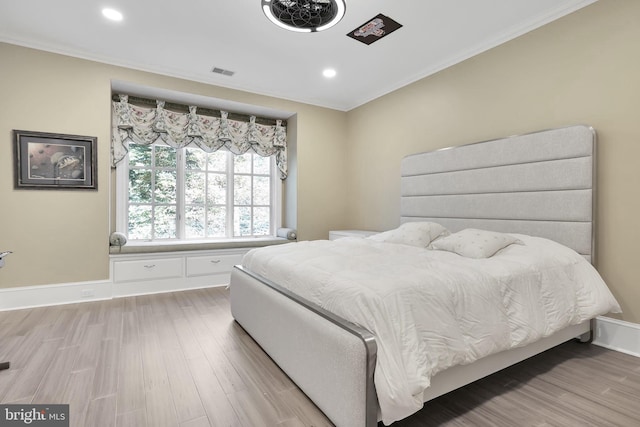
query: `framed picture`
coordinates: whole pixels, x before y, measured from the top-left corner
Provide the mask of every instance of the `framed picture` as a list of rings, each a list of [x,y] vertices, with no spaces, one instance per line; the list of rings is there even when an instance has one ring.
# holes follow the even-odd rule
[[[97,190],[97,138],[95,137],[14,130],[15,189],[82,189]]]

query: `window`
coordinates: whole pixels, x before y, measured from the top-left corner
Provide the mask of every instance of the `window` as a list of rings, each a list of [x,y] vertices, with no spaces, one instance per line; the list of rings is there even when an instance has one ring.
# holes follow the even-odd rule
[[[236,155],[224,149],[208,153],[196,147],[188,147],[177,149],[161,144],[143,145],[129,143],[128,159],[118,165],[118,188],[121,193],[118,206],[118,229],[127,230],[129,241],[208,240],[271,236],[275,234],[279,219],[278,201],[280,194],[274,158],[260,156],[252,152]]]

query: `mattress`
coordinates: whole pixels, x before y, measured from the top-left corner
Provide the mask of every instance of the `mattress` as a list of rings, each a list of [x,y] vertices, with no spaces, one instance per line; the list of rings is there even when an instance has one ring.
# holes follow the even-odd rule
[[[360,238],[347,238],[334,241],[307,241],[251,250],[243,259],[244,267],[292,291],[315,304],[369,330],[376,336],[378,351],[374,380],[382,419],[385,424],[407,417],[423,406],[422,396],[434,375],[452,366],[468,364],[488,355],[528,344],[564,328],[605,313],[621,311],[618,304],[595,269],[576,252],[550,240],[523,235],[514,235],[520,242],[508,246],[489,258],[481,259],[467,258],[451,252]]]

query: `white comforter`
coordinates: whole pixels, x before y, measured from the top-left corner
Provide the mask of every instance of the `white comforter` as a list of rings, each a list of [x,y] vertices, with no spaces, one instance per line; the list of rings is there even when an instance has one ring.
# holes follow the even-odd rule
[[[594,268],[581,256],[566,247],[545,239],[516,235],[525,245],[511,245],[489,259],[469,259],[449,252],[430,250],[399,244],[373,242],[369,239],[347,238],[334,241],[308,241],[252,250],[244,257],[243,265],[252,271],[272,280],[320,306],[371,331],[377,337],[378,351],[375,382],[383,423],[389,424],[421,409],[423,392],[430,384],[430,378],[438,372],[455,365],[466,364],[493,353],[528,344],[563,328],[609,312],[620,312],[620,307]]]

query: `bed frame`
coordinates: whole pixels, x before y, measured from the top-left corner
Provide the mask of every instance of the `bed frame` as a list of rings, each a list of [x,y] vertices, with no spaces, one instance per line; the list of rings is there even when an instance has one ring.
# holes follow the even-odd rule
[[[401,167],[401,222],[429,220],[443,224],[453,232],[469,227],[546,237],[572,248],[593,263],[595,259],[595,130],[586,126],[572,126],[412,155],[403,159]],[[231,275],[231,310],[235,319],[325,414],[339,427],[375,427],[378,421],[378,408],[373,379],[377,348],[375,337],[370,332],[328,312],[278,285],[237,265]],[[424,393],[424,401],[428,401],[573,338],[590,339],[591,321],[586,321],[524,347],[498,353],[466,365],[450,368],[433,377],[431,385]]]

